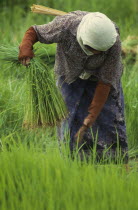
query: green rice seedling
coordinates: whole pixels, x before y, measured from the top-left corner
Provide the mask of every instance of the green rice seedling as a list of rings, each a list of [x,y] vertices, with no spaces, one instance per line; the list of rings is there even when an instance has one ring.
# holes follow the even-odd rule
[[[41,49],[41,55],[40,57],[40,52],[31,60],[30,64],[27,69],[25,78],[26,78],[27,89],[26,94],[26,104],[24,112],[25,114],[23,125],[24,127],[29,128],[44,127],[48,125],[53,126],[57,124],[61,119],[65,118],[67,112],[65,104],[61,95],[58,88],[56,86],[53,74],[51,71],[41,58],[44,55]],[[0,46],[0,53],[1,59],[6,61],[11,65],[15,67],[18,65],[20,67],[21,65],[18,60],[18,51],[17,47],[2,46],[1,48]]]

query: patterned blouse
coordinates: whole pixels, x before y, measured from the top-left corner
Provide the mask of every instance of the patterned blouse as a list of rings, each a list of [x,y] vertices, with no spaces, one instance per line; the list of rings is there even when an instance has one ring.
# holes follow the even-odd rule
[[[57,43],[57,50],[55,60],[55,67],[54,65],[55,73],[59,76],[65,76],[65,81],[69,84],[76,80],[80,76],[85,72],[90,74],[97,78],[98,80],[102,80],[103,82],[111,84],[113,88],[117,91],[120,80],[122,73],[123,68],[121,58],[121,43],[118,28],[114,22],[118,34],[117,39],[114,45],[108,50],[99,54],[89,56],[85,54],[85,53],[81,48],[77,40],[76,36],[77,32],[77,28],[82,19],[84,15],[88,14],[88,12],[82,11],[74,11],[62,16],[58,16],[54,18],[54,20],[47,24],[39,25],[35,25],[33,26],[37,34],[39,42],[47,44]]]

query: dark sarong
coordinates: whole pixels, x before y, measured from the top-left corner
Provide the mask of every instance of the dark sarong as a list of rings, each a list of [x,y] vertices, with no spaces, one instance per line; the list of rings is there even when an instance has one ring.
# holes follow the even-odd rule
[[[113,87],[110,92],[107,100],[102,110],[97,119],[90,129],[88,129],[83,138],[84,145],[82,148],[84,152],[88,152],[93,147],[96,141],[96,148],[98,156],[101,158],[103,154],[103,151],[107,150],[107,154],[115,157],[117,151],[119,151],[119,155],[121,152],[121,157],[125,156],[123,157],[126,163],[128,159],[127,151],[128,149],[126,133],[126,128],[124,116],[124,98],[121,83],[121,81],[118,87],[118,92]],[[70,134],[70,147],[73,151],[74,136],[82,125],[84,119],[88,114],[88,107],[92,101],[97,83],[93,77],[87,80],[83,80],[79,78],[71,84],[67,84],[64,80],[64,75],[58,79],[58,86],[60,87],[62,95],[69,111],[69,115],[67,119],[63,121],[58,129],[58,133],[60,140],[65,140],[65,131],[68,127]]]

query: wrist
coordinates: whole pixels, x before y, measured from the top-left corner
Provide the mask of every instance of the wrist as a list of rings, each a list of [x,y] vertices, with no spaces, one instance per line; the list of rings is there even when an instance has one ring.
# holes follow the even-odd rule
[[[84,123],[83,123],[83,127],[87,129],[90,127],[86,124]]]
[[[27,46],[25,46],[21,47],[23,46],[19,47],[19,54],[18,58],[19,60],[27,57],[32,58],[34,57],[34,53],[31,47]]]
[[[89,115],[84,119],[84,120],[83,124],[89,128],[91,125],[92,127],[92,125],[94,121],[94,120],[93,116]]]
[[[24,43],[20,42],[22,43],[19,45],[19,49],[22,50],[24,50],[28,49],[29,50],[33,50],[33,45],[30,43]]]

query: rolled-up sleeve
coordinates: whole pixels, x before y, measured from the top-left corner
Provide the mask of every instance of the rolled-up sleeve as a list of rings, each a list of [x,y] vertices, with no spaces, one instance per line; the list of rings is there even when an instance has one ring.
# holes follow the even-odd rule
[[[69,29],[71,24],[72,24],[74,18],[74,14],[69,13],[69,14],[61,16],[59,16],[55,17],[53,21],[49,22],[48,24],[38,25],[34,25],[33,27],[35,30],[37,34],[38,40],[42,43],[50,44],[53,43],[59,43],[65,40],[67,36],[68,30]]]

